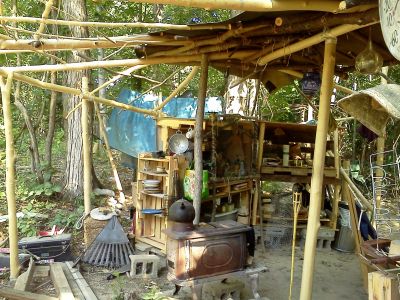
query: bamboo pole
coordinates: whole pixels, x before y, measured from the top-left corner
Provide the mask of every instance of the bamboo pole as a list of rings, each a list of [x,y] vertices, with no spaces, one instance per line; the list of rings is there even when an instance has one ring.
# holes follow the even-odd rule
[[[132,47],[139,45],[146,44],[173,46],[180,46],[191,45],[193,42],[186,40],[175,40],[170,38],[166,38],[154,36],[141,35],[139,36],[117,37],[102,38],[72,39],[44,39],[40,41],[33,39],[19,39],[21,40],[3,39],[0,40],[0,50],[29,50],[33,51],[38,50],[65,50],[90,49],[109,48]]]
[[[217,30],[230,29],[232,25],[228,24],[210,24],[188,25],[167,24],[163,23],[128,22],[120,22],[116,23],[104,22],[90,22],[72,21],[64,20],[33,18],[35,17],[16,17],[0,16],[0,22],[10,23],[11,22],[26,23],[47,24],[69,26],[91,27],[94,28],[139,28],[152,29],[175,30],[186,30],[190,31],[201,30]]]
[[[119,72],[121,73],[113,77],[109,80],[100,85],[89,94],[94,94],[123,77],[124,76],[128,76],[133,72],[140,69],[147,67],[147,65],[138,65],[140,66],[136,66],[126,69],[125,71]]]
[[[27,83],[34,86],[44,89],[55,91],[62,93],[66,93],[76,95],[80,95],[83,93],[78,89],[77,89],[60,85],[44,82],[15,72],[13,78],[16,80]],[[94,96],[89,94],[85,94],[81,96],[87,100],[118,108],[125,110],[136,112],[156,117],[158,116],[158,113],[151,110],[143,109],[132,106],[126,104],[120,103],[116,101]],[[7,76],[10,72],[5,71],[0,69],[0,76]]]
[[[365,209],[372,212],[373,211],[373,207],[372,206],[369,202],[363,195],[361,192],[355,185],[347,174],[345,170],[341,167],[340,170],[340,174],[345,181],[346,181],[348,185],[358,198]]]
[[[183,89],[186,87],[197,73],[200,67],[196,66],[195,67],[194,66],[189,74],[169,96],[158,106],[153,110],[158,111],[159,111]]]
[[[39,24],[40,24],[38,29],[34,36],[34,39],[37,40],[39,39],[41,33],[44,31],[46,23],[45,22],[50,12],[54,2],[53,0],[48,0],[45,5],[45,8],[42,14],[42,18],[40,19]],[[14,22],[18,22],[16,21],[14,20]],[[14,18],[16,18],[15,16]]]
[[[265,122],[260,122],[259,124],[258,147],[257,157],[256,168],[257,173],[260,173],[262,164],[263,154],[264,141],[265,129]],[[255,192],[252,207],[252,213],[251,224],[256,226],[257,222],[257,213],[258,199],[259,199],[261,195],[259,195],[259,189],[255,189]]]
[[[367,24],[360,25],[354,24],[348,24],[340,25],[332,29],[324,31],[311,37],[304,39],[300,41],[284,47],[271,53],[264,56],[257,61],[257,65],[265,65],[269,62],[281,57],[286,56],[312,46],[318,44],[322,42],[327,38],[336,37],[361,28],[370,26],[379,23],[379,18],[378,20],[371,22]]]
[[[194,131],[195,131],[194,142],[194,150],[195,172],[195,192],[194,196],[193,203],[195,210],[195,218],[193,222],[196,225],[198,225],[200,221],[201,201],[202,197],[203,175],[203,168],[202,145],[202,137],[203,125],[205,106],[206,95],[207,91],[208,69],[208,58],[206,54],[203,54],[201,60],[201,70],[199,91],[197,103],[197,108],[195,124]]]
[[[121,203],[125,203],[125,197],[122,186],[116,166],[111,150],[111,147],[110,147],[105,125],[103,121],[103,119],[100,113],[100,109],[98,104],[94,102],[96,113],[99,123],[100,134],[103,140],[113,173],[116,186],[119,192],[119,202]]]
[[[15,156],[14,139],[12,129],[13,128],[12,121],[11,101],[10,99],[12,82],[13,80],[13,73],[9,73],[5,84],[3,77],[0,75],[0,83],[1,89],[3,110],[6,147],[6,192],[9,222],[8,226],[9,236],[10,258],[10,279],[17,279],[19,271],[18,248],[18,242],[17,219],[16,215],[15,178]]]
[[[297,11],[306,10],[310,10],[330,12],[337,12],[346,8],[346,4],[345,1],[326,1],[318,0],[308,1],[286,0],[209,0],[129,0],[130,2],[141,3],[163,4],[167,4],[188,7],[194,7],[203,8],[208,10],[219,9],[224,9],[248,11],[288,11],[293,10]]]
[[[320,101],[316,134],[311,183],[310,200],[305,247],[300,300],[310,300],[312,292],[314,269],[317,237],[320,226],[320,220],[321,200],[323,192],[324,166],[326,151],[326,143],[329,124],[330,108],[330,101],[333,89],[333,79],[335,66],[336,38],[328,38],[325,42],[324,60],[322,78]]]
[[[139,59],[126,59],[106,61],[98,61],[62,64],[50,65],[23,66],[17,67],[6,67],[0,68],[0,71],[27,72],[69,71],[75,71],[87,69],[104,68],[126,66],[130,66],[164,64],[181,64],[183,63],[190,64],[201,61],[201,55],[181,55],[183,56],[159,57],[155,57]],[[209,55],[209,61],[229,59],[241,59],[256,52],[252,50],[234,51],[235,52],[216,53]]]
[[[85,215],[90,214],[91,206],[91,200],[90,198],[92,190],[91,156],[90,154],[91,150],[90,143],[89,119],[88,121],[89,111],[89,103],[87,99],[82,98],[82,111],[81,115],[83,148],[82,150],[83,154],[84,174],[84,180],[83,185],[84,189],[83,193],[84,195],[84,203]],[[88,93],[88,77],[82,77],[82,93]]]

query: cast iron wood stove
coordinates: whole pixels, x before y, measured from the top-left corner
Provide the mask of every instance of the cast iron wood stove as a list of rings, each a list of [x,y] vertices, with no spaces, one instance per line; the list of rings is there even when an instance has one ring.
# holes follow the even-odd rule
[[[238,223],[234,221],[222,221],[209,223],[188,231],[181,231],[182,226],[177,227],[172,226],[165,231],[167,237],[167,250],[168,278],[175,283],[182,281],[197,279],[243,270],[245,266],[247,258],[247,250],[246,233],[251,229],[249,226]]]

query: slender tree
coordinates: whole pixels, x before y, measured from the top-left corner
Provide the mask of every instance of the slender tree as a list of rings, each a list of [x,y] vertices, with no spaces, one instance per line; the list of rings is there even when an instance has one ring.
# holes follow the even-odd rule
[[[77,109],[66,119],[66,126],[65,130],[67,139],[67,146],[66,165],[64,177],[64,197],[72,199],[82,194],[83,186],[83,169],[82,146],[81,110]],[[64,13],[65,20],[87,21],[86,0],[63,0],[62,5]],[[81,88],[82,77],[85,76],[89,77],[88,71],[72,71],[64,74],[65,85],[76,88]],[[82,100],[77,96],[63,94],[64,116]],[[71,33],[74,37],[83,38],[89,37],[88,29],[84,27],[70,26]],[[83,60],[78,52],[74,52],[68,57],[68,62],[82,62]],[[84,53],[87,57],[90,53]]]

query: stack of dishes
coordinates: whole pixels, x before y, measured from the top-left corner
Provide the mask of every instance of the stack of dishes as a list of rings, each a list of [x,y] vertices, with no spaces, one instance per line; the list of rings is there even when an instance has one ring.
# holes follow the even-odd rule
[[[160,187],[160,180],[154,179],[150,179],[146,180],[143,180],[143,185],[144,189],[143,192],[149,194],[155,194],[162,193],[162,191]]]

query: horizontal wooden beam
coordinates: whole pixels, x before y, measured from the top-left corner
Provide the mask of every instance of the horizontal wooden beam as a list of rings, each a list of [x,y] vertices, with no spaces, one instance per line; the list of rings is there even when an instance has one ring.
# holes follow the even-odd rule
[[[0,69],[7,72],[32,72],[63,71],[73,71],[89,69],[103,68],[118,67],[122,66],[127,67],[142,65],[169,64],[174,64],[199,62],[201,59],[201,55],[181,55],[183,56],[160,57],[155,57],[139,59],[128,59],[104,61],[98,61],[74,63],[47,65],[20,66],[16,67],[4,67]],[[225,60],[227,59],[232,60],[236,59],[240,60],[250,55],[252,55],[257,52],[250,50],[248,51],[227,52],[221,53],[214,53],[209,56],[210,61],[221,60]]]
[[[365,24],[361,25],[353,24],[348,24],[340,25],[334,28],[320,33],[311,37],[304,39],[300,41],[284,47],[260,58],[257,62],[258,65],[265,65],[270,62],[281,57],[283,57],[299,51],[317,44],[323,42],[326,38],[331,37],[337,37],[339,36],[361,28],[370,26],[379,23],[379,18],[378,20]]]
[[[16,23],[28,23],[60,25],[69,26],[91,27],[96,28],[139,28],[152,29],[175,30],[189,30],[187,31],[204,30],[230,29],[232,25],[228,24],[209,24],[187,25],[168,24],[162,23],[155,23],[133,22],[116,23],[104,22],[90,22],[70,21],[64,20],[46,19],[30,17],[18,17],[0,16],[0,22]]]
[[[183,46],[193,43],[187,40],[173,40],[169,38],[148,36],[149,35],[141,35],[139,36],[117,37],[90,39],[85,40],[81,39],[72,40],[70,39],[43,39],[39,40],[29,39],[21,39],[17,40],[9,39],[5,40],[0,38],[0,50],[15,50],[19,51],[24,50],[29,50],[33,51],[38,50],[65,50],[72,49],[70,50],[86,49],[113,48],[130,47],[145,44],[176,46]]]
[[[132,106],[112,100],[100,97],[97,97],[90,94],[82,94],[81,90],[73,88],[55,84],[44,82],[34,78],[20,74],[14,72],[13,79],[29,84],[33,86],[62,93],[66,93],[76,95],[80,95],[84,98],[95,102],[125,110],[136,112],[156,117],[160,114],[152,110],[143,109]],[[0,76],[7,76],[8,72],[0,69]]]
[[[299,1],[295,0],[221,0],[129,0],[130,2],[160,4],[167,4],[179,6],[204,8],[208,10],[217,9],[224,9],[248,11],[293,11],[310,10],[330,12],[337,12],[346,8],[346,1],[320,0]]]

